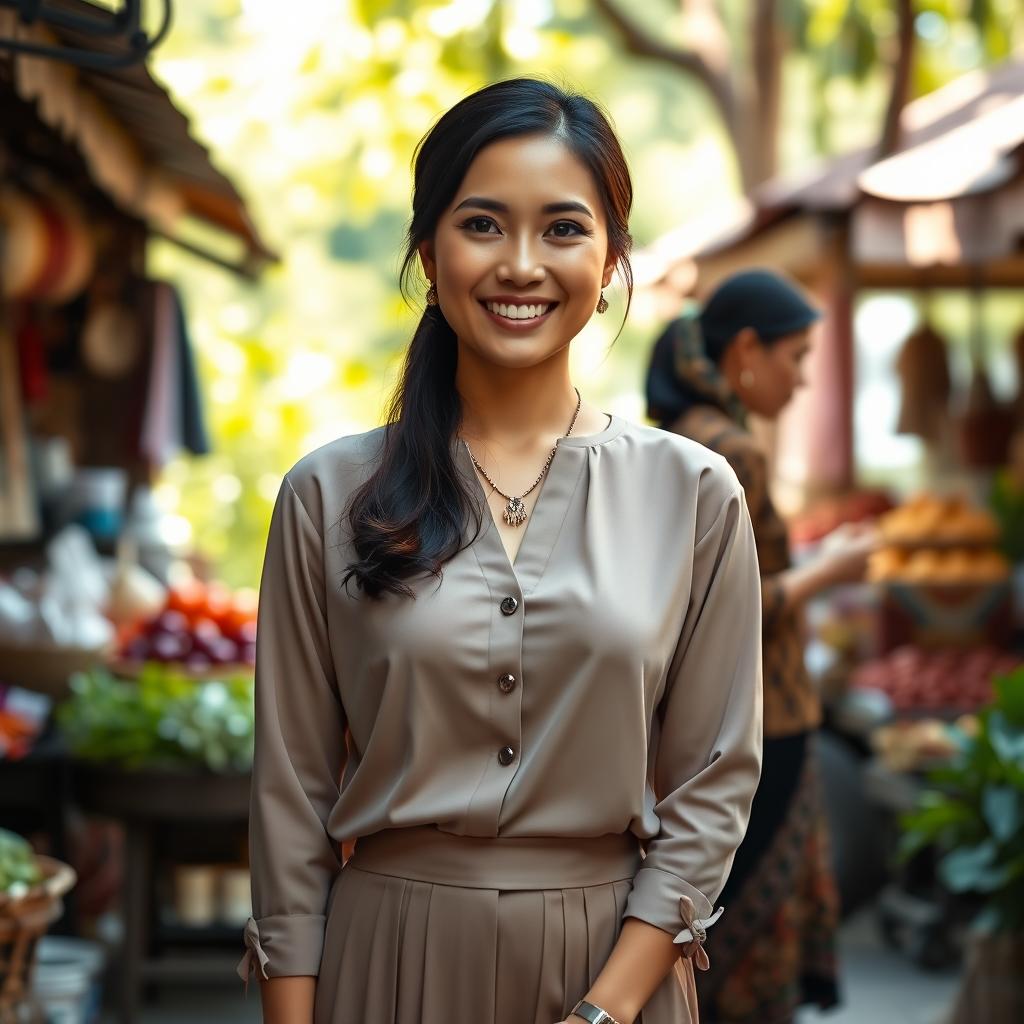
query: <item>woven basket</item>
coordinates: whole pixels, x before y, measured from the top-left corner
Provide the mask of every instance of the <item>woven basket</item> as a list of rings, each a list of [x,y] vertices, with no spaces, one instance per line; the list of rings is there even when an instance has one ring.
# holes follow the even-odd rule
[[[61,915],[62,897],[75,885],[76,875],[70,866],[52,858],[39,856],[37,860],[44,879],[19,900],[0,893],[0,1024],[14,1024],[33,1019],[29,996],[37,944],[49,927]]]

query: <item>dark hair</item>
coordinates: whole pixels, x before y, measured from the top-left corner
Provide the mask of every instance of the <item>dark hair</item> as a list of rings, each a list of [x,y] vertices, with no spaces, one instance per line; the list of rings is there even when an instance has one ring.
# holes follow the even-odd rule
[[[347,568],[344,584],[354,578],[362,592],[376,599],[388,593],[413,597],[408,579],[427,574],[440,578],[443,565],[465,545],[465,529],[473,516],[479,533],[482,509],[469,483],[457,468],[452,442],[461,423],[461,402],[455,386],[457,338],[438,306],[427,306],[409,345],[400,381],[388,406],[384,439],[376,470],[354,496],[348,511],[356,558]],[[627,225],[632,202],[632,185],[623,151],[605,114],[592,100],[537,79],[521,78],[495,83],[465,98],[444,114],[418,145],[414,165],[413,215],[408,232],[400,279],[406,294],[420,244],[432,238],[441,215],[450,205],[475,156],[489,144],[511,137],[541,134],[558,137],[593,173],[607,217],[609,244],[632,296],[632,276],[628,259],[631,243]]]
[[[717,370],[736,337],[745,328],[753,328],[763,344],[770,346],[796,331],[807,328],[822,316],[796,285],[781,274],[765,269],[753,269],[736,273],[717,286],[699,312],[688,314],[669,323],[652,347],[646,378],[647,415],[663,427],[670,427],[693,406],[723,402],[723,385]]]

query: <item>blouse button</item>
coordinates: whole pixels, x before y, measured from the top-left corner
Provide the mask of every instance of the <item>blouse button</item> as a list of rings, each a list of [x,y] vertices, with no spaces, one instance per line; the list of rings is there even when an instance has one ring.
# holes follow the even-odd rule
[[[510,673],[499,675],[498,680],[498,685],[501,691],[506,694],[511,693],[514,689],[516,685],[516,677]]]
[[[498,761],[503,766],[507,766],[511,764],[515,758],[515,750],[510,746],[505,746],[498,753]]]
[[[509,596],[504,598],[500,604],[500,609],[503,614],[507,616],[510,616],[516,612],[519,602],[514,596]]]

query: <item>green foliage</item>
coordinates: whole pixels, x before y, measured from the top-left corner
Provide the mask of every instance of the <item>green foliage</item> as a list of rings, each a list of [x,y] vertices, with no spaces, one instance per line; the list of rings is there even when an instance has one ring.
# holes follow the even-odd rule
[[[14,898],[18,898],[23,895],[34,885],[41,881],[42,876],[34,853],[28,842],[21,836],[0,828],[0,894],[6,894]]]
[[[1015,562],[1024,562],[1024,484],[1014,472],[1008,468],[1004,468],[995,475],[990,496],[990,505],[1000,525],[1003,549],[1008,558]]]
[[[145,665],[136,681],[120,680],[101,668],[78,674],[72,679],[72,697],[58,708],[57,721],[74,755],[83,759],[116,763],[131,768],[194,765],[217,772],[246,771],[251,766],[253,742],[253,685],[251,676],[242,674],[199,682],[171,668],[154,663]]]
[[[1024,668],[995,681],[996,700],[980,714],[978,735],[967,740],[954,762],[930,774],[930,787],[921,794],[917,808],[903,818],[902,853],[907,857],[932,844],[943,854],[939,867],[942,880],[952,891],[982,894],[986,904],[983,916],[985,925],[995,930],[1024,930]]]

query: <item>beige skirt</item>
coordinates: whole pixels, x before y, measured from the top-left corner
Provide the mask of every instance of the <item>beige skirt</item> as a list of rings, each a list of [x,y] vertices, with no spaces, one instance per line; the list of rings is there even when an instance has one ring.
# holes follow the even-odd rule
[[[607,960],[621,928],[623,911],[640,858],[636,840],[630,834],[585,840],[545,839],[486,839],[452,836],[429,827],[391,830],[359,840],[356,851],[336,880],[329,903],[324,950],[317,986],[315,1024],[557,1024],[584,995]],[[691,962],[681,959],[636,1019],[643,1024],[697,1024],[696,995]]]

